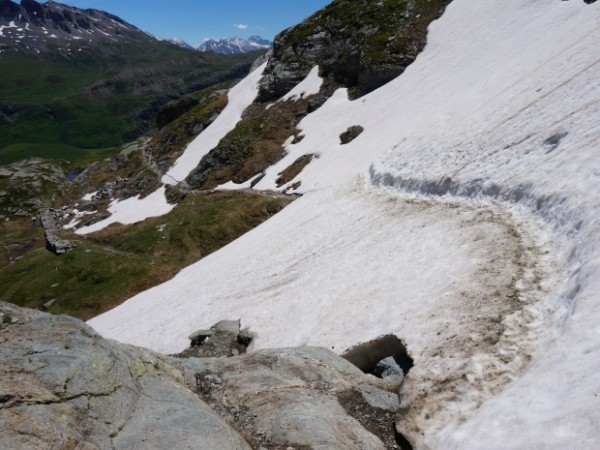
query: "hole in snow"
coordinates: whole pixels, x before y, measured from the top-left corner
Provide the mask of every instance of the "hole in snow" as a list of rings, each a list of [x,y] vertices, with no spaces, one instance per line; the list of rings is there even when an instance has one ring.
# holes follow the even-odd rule
[[[345,352],[342,356],[365,373],[369,373],[385,379],[389,377],[393,377],[406,375],[414,365],[412,357],[409,355],[403,342],[396,335],[386,335],[371,341],[357,345]],[[397,370],[400,369],[402,373]]]
[[[567,134],[568,133],[558,133],[551,136],[543,142],[543,146],[547,149],[547,153],[549,153],[555,150],[559,145],[562,140]]]
[[[395,438],[396,442],[400,447],[403,450],[413,450],[413,448],[409,441],[399,432],[394,427],[395,433]]]

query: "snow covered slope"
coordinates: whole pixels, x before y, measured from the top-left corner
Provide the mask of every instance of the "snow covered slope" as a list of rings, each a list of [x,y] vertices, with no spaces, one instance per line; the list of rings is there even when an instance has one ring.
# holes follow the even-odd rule
[[[490,2],[455,0],[441,19],[431,26],[427,48],[400,78],[352,103],[342,89],[300,123],[305,139],[287,147],[291,155],[270,170],[256,188],[274,188],[275,175],[301,154],[319,154],[297,178],[305,195],[269,221],[227,247],[184,270],[171,281],[140,294],[89,323],[104,335],[169,353],[185,348],[188,333],[223,319],[239,319],[257,333],[255,348],[307,344],[329,346],[340,352],[361,341],[393,332],[403,339],[416,362],[402,388],[404,410],[396,425],[416,448],[595,448],[600,438],[600,279],[600,49],[600,4],[579,1],[521,0]],[[340,145],[339,135],[352,125],[361,125],[365,131],[348,145]]]

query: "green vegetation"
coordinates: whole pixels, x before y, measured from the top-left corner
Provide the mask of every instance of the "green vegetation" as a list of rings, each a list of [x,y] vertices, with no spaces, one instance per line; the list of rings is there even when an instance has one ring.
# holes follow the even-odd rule
[[[179,270],[225,245],[259,224],[284,207],[290,200],[286,198],[240,192],[217,192],[210,194],[190,194],[168,215],[130,226],[114,225],[84,239],[71,239],[77,247],[71,253],[58,257],[40,247],[40,229],[31,227],[27,230],[14,224],[1,224],[0,235],[5,236],[4,249],[9,239],[13,244],[13,253],[0,262],[0,300],[34,308],[44,308],[54,313],[66,313],[86,320],[115,306],[138,292],[165,281],[175,275]],[[25,244],[36,238],[37,247],[14,257]]]
[[[245,111],[244,118],[221,140],[217,146],[208,153],[185,180],[192,189],[212,189],[221,184],[231,181],[235,183],[243,183],[256,177],[269,167],[285,156],[283,144],[290,136],[298,133],[297,125],[308,112],[309,98],[304,98],[293,101],[277,102],[267,109],[264,104],[254,104]],[[326,83],[321,93],[310,98],[315,99],[329,96],[335,88],[334,84]]]
[[[2,78],[0,82],[0,165],[18,161],[22,155],[47,157],[52,144],[59,155],[52,155],[52,159],[63,158],[72,161],[104,157],[96,149],[115,148],[153,129],[156,112],[161,105],[185,92],[191,92],[222,81],[239,77],[244,74],[239,65],[250,64],[259,53],[236,55],[215,55],[186,50],[170,44],[151,40],[152,42],[128,42],[116,48],[97,50],[84,50],[71,59],[49,54],[40,59],[25,54],[7,53],[0,55]],[[22,144],[27,146],[14,148],[15,144]]]
[[[21,143],[7,146],[0,151],[0,165],[7,165],[13,162],[33,157],[38,157],[53,160],[65,160],[77,166],[83,166],[96,161],[116,155],[119,149],[113,147],[96,149],[89,149],[85,150],[73,146],[62,144],[41,144]]]
[[[440,17],[445,7],[452,0],[384,0],[376,1],[354,0],[334,0],[333,2],[298,25],[286,31],[283,37],[284,45],[276,50],[276,54],[293,67],[298,65],[307,69],[316,63],[321,64],[322,74],[356,90],[351,90],[351,95],[363,95],[399,75],[416,57],[425,46],[428,26],[434,20]],[[319,53],[319,61],[305,59],[314,57],[310,50],[315,46],[315,41],[320,43],[328,54],[324,56]]]

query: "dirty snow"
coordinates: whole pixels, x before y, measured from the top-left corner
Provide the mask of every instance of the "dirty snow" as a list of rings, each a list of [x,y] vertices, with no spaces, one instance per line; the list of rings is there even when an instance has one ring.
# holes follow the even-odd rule
[[[430,26],[427,48],[402,76],[365,97],[351,102],[343,89],[299,124],[306,138],[296,145],[287,144],[290,161],[303,154],[319,154],[297,178],[305,195],[276,216],[222,250],[185,269],[172,280],[140,294],[89,323],[106,336],[168,352],[184,349],[188,334],[222,319],[239,319],[257,333],[254,348],[304,344],[324,345],[340,352],[351,345],[391,332],[404,339],[416,362],[402,390],[407,419],[396,424],[416,448],[497,449],[595,448],[600,438],[600,328],[600,74],[600,3],[588,5],[581,1],[521,0],[490,2],[455,0],[440,20]],[[352,142],[341,147],[338,136],[352,125],[362,125],[366,130]],[[274,167],[256,188],[274,188]],[[246,79],[250,98],[256,84],[255,74]]]

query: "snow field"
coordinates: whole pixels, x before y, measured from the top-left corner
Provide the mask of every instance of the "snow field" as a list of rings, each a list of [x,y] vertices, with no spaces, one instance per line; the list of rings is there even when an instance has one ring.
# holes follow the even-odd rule
[[[132,224],[139,222],[147,218],[160,216],[166,214],[172,210],[175,205],[170,204],[166,201],[165,194],[165,187],[164,185],[154,192],[141,199],[137,196],[120,201],[113,200],[108,209],[112,216],[88,226],[76,229],[75,234],[83,235],[98,231],[113,223]]]
[[[416,363],[401,390],[406,411],[396,425],[416,448],[494,449],[499,448],[595,448],[599,438],[600,344],[600,144],[600,3],[512,0],[500,2],[454,0],[440,20],[431,25],[427,48],[399,79],[358,100],[350,102],[342,89],[299,124],[305,137],[299,144],[287,143],[288,156],[270,170],[256,188],[273,188],[277,173],[303,154],[319,154],[294,181],[301,180],[305,195],[269,221],[222,250],[185,269],[172,280],[143,293],[89,323],[106,336],[168,352],[184,349],[188,334],[222,319],[239,319],[257,333],[255,348],[305,344],[328,346],[339,352],[357,343],[391,332],[404,339]],[[354,124],[366,130],[350,144],[340,146],[339,135]]]

